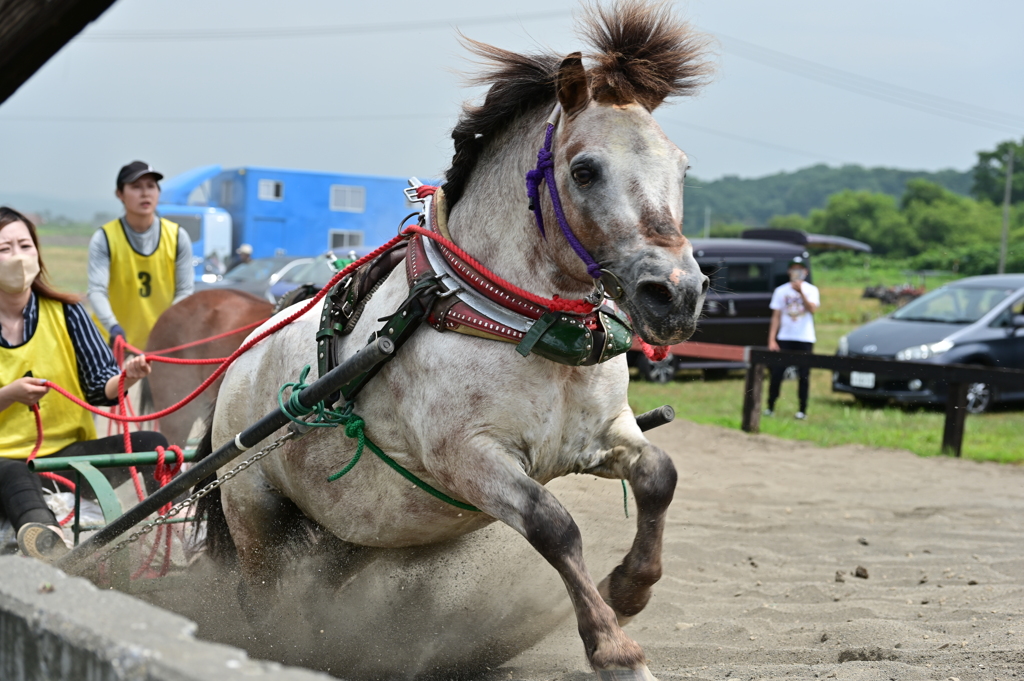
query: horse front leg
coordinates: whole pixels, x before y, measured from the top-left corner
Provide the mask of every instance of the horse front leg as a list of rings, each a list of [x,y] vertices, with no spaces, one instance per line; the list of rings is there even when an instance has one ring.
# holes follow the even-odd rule
[[[599,467],[586,472],[603,477],[625,480],[631,485],[637,508],[637,531],[630,549],[622,561],[599,585],[599,592],[615,612],[620,625],[625,625],[645,607],[650,598],[653,585],[661,578],[663,535],[667,510],[672,500],[677,482],[677,475],[673,462],[663,450],[644,440],[637,453],[636,446],[622,446],[613,448],[612,457]]]
[[[455,469],[432,471],[439,482],[451,491],[521,533],[561,576],[573,605],[588,661],[603,681],[654,680],[645,664],[645,655],[640,646],[623,632],[616,619],[616,615],[599,592],[585,565],[581,533],[573,518],[552,493],[528,476],[503,453],[471,457],[464,449],[451,458],[458,463]]]

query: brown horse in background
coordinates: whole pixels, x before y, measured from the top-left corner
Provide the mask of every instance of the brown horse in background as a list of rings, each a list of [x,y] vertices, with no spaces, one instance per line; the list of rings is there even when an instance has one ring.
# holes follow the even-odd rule
[[[195,293],[167,309],[158,319],[150,334],[146,351],[153,352],[218,335],[269,318],[275,305],[252,294],[230,289],[209,289]],[[152,362],[152,372],[148,378],[151,405],[144,405],[144,411],[151,413],[169,407],[184,398],[214,372],[218,365],[183,365]],[[160,429],[171,444],[185,445],[191,428],[196,419],[206,415],[216,398],[221,382],[219,378],[201,395],[180,410],[160,419]],[[236,350],[250,333],[251,329],[213,341],[171,353],[169,357],[195,359],[226,357]]]

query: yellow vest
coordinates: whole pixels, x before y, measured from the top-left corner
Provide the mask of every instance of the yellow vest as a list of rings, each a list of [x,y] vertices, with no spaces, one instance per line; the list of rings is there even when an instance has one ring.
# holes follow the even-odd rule
[[[160,222],[160,237],[156,250],[149,256],[140,255],[132,247],[125,234],[120,220],[114,220],[101,227],[106,234],[110,260],[110,270],[108,296],[115,316],[125,332],[127,342],[144,351],[151,330],[159,316],[172,304],[175,292],[175,267],[179,225],[162,218]]]
[[[45,378],[61,386],[77,397],[85,400],[79,381],[76,355],[68,332],[62,302],[37,296],[39,311],[37,327],[32,337],[24,344],[15,348],[0,347],[0,385],[7,385],[31,371],[35,378]],[[43,426],[44,440],[38,455],[45,456],[56,452],[73,443],[97,438],[91,414],[51,389],[38,403]],[[26,459],[33,449],[37,434],[34,416],[29,407],[21,403],[15,403],[0,412],[0,458]]]

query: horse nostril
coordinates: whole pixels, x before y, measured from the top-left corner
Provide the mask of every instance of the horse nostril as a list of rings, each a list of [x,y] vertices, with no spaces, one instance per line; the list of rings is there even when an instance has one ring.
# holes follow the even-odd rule
[[[709,288],[709,284],[710,280],[708,276],[704,276],[703,278],[701,290],[701,295],[705,295]]]
[[[672,306],[672,294],[668,287],[662,284],[654,282],[646,282],[639,285],[637,289],[637,296],[642,303],[655,310],[667,311]]]

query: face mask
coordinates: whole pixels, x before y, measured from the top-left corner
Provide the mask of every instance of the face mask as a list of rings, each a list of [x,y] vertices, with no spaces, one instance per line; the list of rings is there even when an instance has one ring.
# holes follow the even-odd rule
[[[38,257],[31,255],[20,254],[0,261],[0,290],[10,294],[19,294],[29,289],[40,271]]]
[[[805,281],[807,276],[807,272],[801,268],[795,268],[789,272],[789,277],[791,282],[800,281]]]

